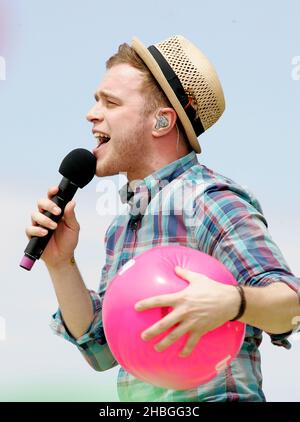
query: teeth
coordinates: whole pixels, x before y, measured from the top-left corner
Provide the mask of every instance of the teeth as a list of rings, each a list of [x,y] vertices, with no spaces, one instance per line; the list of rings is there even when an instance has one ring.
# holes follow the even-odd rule
[[[95,138],[100,139],[110,139],[110,137],[108,136],[97,133],[93,136],[95,136]]]
[[[97,140],[99,145],[103,143],[107,142],[111,139],[110,138],[109,136],[98,133],[97,133],[95,134],[94,135],[94,136]]]

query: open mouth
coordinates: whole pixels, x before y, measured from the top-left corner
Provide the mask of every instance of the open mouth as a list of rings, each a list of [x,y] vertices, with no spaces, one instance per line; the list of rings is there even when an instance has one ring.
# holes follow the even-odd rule
[[[96,147],[97,149],[101,147],[103,145],[108,143],[110,139],[111,138],[107,135],[102,134],[98,133],[97,133],[94,135],[97,141],[97,147]]]

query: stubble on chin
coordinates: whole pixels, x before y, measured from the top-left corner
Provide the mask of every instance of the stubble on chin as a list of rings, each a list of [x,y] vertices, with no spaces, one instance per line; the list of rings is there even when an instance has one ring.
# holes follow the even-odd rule
[[[129,132],[121,134],[118,140],[114,140],[114,145],[110,145],[108,152],[98,159],[96,174],[98,177],[113,176],[121,173],[125,173],[129,176],[131,174],[138,174],[143,168],[143,163],[145,155],[147,155],[147,148],[144,142],[145,130],[143,120],[141,120],[141,124],[137,127],[133,128]]]
[[[126,137],[124,136],[121,138],[116,159],[116,164],[118,161],[118,172],[127,172],[128,174],[133,173],[139,173],[139,169],[144,166],[142,164],[144,160],[145,154],[147,154],[147,148],[144,142],[145,137],[144,124],[141,122],[140,126],[132,130],[131,133],[127,133]]]

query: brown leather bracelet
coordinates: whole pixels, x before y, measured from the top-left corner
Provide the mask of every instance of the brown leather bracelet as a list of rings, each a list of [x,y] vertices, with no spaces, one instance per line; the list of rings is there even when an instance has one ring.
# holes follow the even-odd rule
[[[239,285],[237,285],[233,287],[236,287],[239,292],[241,300],[239,310],[235,318],[234,318],[229,321],[234,321],[240,319],[243,314],[244,314],[246,307],[246,302],[245,293],[243,287]]]

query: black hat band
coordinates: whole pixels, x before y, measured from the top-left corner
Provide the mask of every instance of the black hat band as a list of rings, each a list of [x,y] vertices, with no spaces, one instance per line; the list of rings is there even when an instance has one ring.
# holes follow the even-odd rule
[[[182,85],[179,79],[174,71],[167,61],[160,52],[153,44],[147,49],[151,54],[159,66],[163,74],[173,91],[184,110],[194,130],[197,137],[205,131],[205,130],[199,117],[196,113],[196,110],[191,106],[191,102]]]

